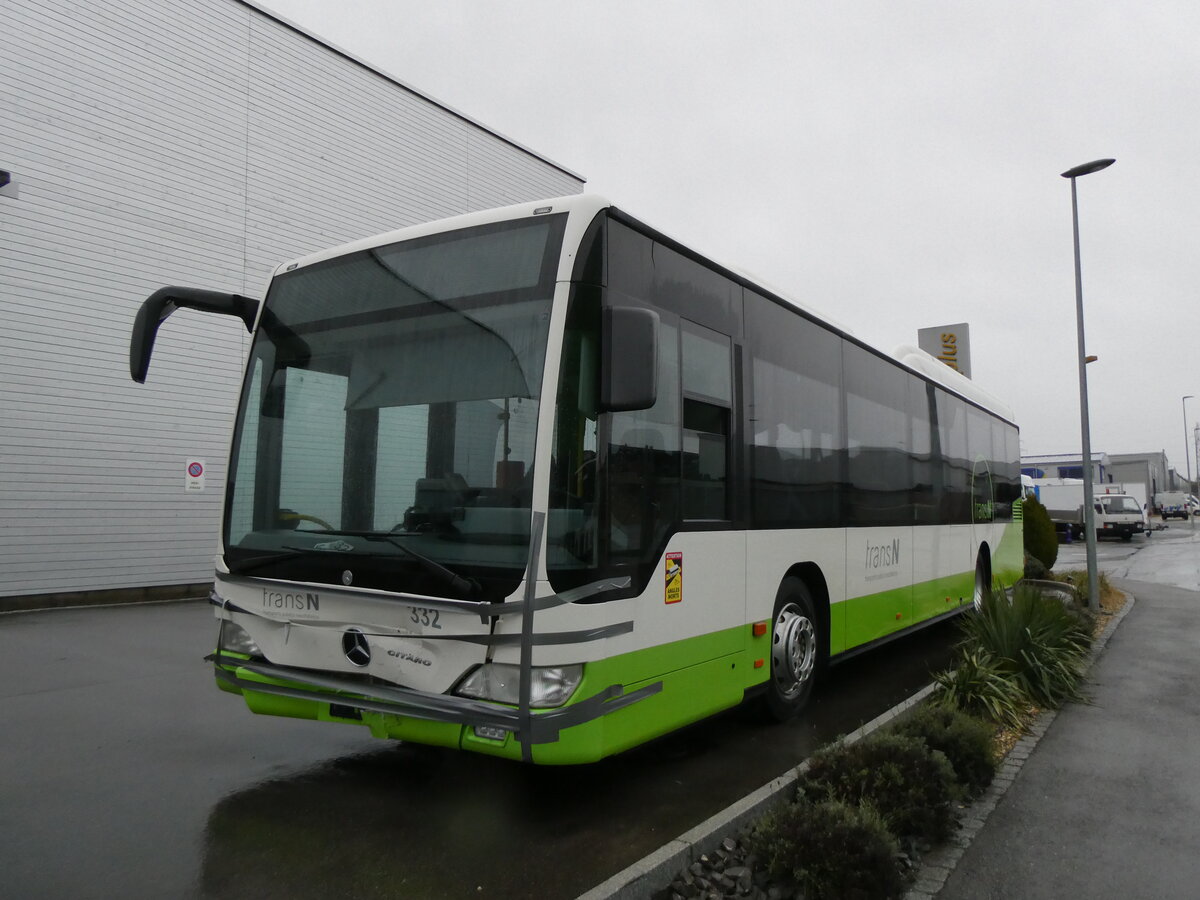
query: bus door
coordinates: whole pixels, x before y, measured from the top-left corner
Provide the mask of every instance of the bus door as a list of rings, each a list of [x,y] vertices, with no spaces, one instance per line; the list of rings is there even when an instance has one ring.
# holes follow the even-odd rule
[[[626,566],[636,570],[635,582],[647,584],[647,601],[639,611],[639,625],[662,642],[708,634],[711,657],[741,650],[739,628],[745,622],[745,537],[732,534],[732,501],[733,353],[731,337],[666,314],[659,325],[659,399],[649,410],[613,413],[610,417],[606,472],[607,548],[615,570]]]

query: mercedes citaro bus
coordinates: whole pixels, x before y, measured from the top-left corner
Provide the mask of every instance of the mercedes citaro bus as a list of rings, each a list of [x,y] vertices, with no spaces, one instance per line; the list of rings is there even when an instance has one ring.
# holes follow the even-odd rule
[[[212,604],[219,626],[213,662],[218,685],[260,713],[366,726],[374,735],[546,764],[584,763],[621,751],[749,699],[778,720],[798,714],[827,664],[969,608],[998,580],[1016,580],[1022,569],[1018,435],[1011,412],[959,374],[913,347],[883,354],[816,313],[670,239],[598,197],[580,195],[462,216],[408,228],[287,262],[276,270],[263,300],[193,288],[162,288],[144,302],[131,341],[131,375],[144,382],[158,326],[178,307],[237,316],[253,335],[232,440]]]

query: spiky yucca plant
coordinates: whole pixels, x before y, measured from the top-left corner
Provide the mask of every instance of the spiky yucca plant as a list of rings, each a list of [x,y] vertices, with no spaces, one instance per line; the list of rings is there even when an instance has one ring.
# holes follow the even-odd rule
[[[1078,685],[1086,665],[1092,641],[1090,622],[1085,613],[1065,605],[1055,597],[1045,595],[1034,587],[1018,584],[1009,598],[995,590],[982,604],[977,614],[967,617],[964,623],[964,651],[975,649],[985,653],[989,667],[1011,677],[1030,701],[1040,706],[1055,707],[1067,700],[1080,698]]]
[[[964,647],[960,651],[953,668],[934,674],[934,680],[941,689],[931,698],[931,702],[977,716],[1005,727],[1014,728],[1021,724],[1023,714],[1029,703],[1022,689],[1009,672],[988,653],[978,648]]]

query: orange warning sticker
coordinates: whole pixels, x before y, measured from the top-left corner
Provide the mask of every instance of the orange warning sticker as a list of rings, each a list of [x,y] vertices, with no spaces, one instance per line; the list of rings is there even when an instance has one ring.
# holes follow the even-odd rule
[[[678,552],[666,553],[666,563],[665,602],[668,604],[682,602],[682,553]]]

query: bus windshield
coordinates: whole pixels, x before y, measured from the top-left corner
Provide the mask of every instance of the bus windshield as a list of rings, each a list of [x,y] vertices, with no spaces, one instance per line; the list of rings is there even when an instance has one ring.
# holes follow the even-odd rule
[[[565,216],[558,215],[480,226],[356,252],[277,276],[268,295],[250,357],[231,456],[224,534],[226,561],[232,572],[447,596],[469,583],[493,600],[517,587],[528,555],[535,432],[553,292]]]

